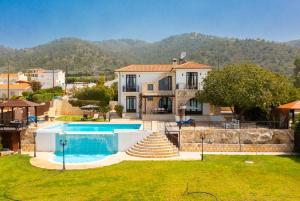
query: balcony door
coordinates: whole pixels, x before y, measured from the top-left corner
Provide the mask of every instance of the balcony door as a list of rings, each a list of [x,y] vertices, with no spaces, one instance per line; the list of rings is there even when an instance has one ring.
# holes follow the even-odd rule
[[[126,75],[126,91],[136,91],[136,75]]]
[[[134,96],[127,96],[126,99],[126,112],[136,112],[136,97]]]
[[[186,88],[189,89],[198,89],[198,73],[196,72],[187,72],[186,75]]]

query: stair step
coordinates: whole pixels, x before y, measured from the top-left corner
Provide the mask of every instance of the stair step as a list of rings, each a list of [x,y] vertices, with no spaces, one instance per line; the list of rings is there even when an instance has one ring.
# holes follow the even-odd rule
[[[158,156],[176,156],[180,155],[176,152],[140,152],[133,150],[132,151],[131,149],[127,151],[127,153],[131,153],[136,155],[151,156],[155,155]]]
[[[126,153],[130,155],[138,157],[157,158],[163,158],[179,156],[179,152],[177,148],[170,142],[166,136],[158,132],[156,132],[151,134],[131,147]]]
[[[176,152],[177,150],[173,148],[171,148],[157,149],[142,147],[144,148],[138,147],[133,146],[133,147],[130,148],[133,150],[143,152],[147,151],[152,152]]]
[[[139,144],[135,144],[134,147],[141,148],[157,149],[161,149],[170,148],[177,149],[177,147],[173,145],[172,146],[168,145],[163,145],[157,146],[148,144],[144,146]]]

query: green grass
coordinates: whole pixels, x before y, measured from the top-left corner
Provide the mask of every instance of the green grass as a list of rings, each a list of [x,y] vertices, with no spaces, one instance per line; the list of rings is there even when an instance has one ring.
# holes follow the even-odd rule
[[[187,183],[189,184],[189,192],[206,192],[214,194],[220,200],[264,200],[268,201],[273,200],[292,200],[290,201],[300,200],[300,156],[294,156],[289,157],[281,156],[206,156],[205,161],[127,161],[111,166],[100,168],[87,170],[65,171],[45,170],[34,167],[29,164],[29,157],[25,156],[15,155],[0,158],[0,200],[41,200],[45,201],[66,200],[158,200],[214,200],[212,197],[206,194],[197,193],[185,195]],[[253,160],[255,164],[247,164],[243,162],[246,160]]]
[[[55,119],[58,121],[67,121],[65,122],[74,121],[81,121],[82,116],[78,115],[62,115],[64,116],[60,116]],[[103,122],[104,120],[101,116],[99,119],[95,120],[97,122]],[[93,121],[92,118],[94,117],[90,116],[89,116],[87,121]]]

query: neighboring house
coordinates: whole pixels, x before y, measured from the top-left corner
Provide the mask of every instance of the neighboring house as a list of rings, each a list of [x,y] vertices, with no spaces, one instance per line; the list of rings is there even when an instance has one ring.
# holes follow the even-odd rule
[[[88,88],[96,86],[96,83],[79,82],[73,82],[75,83],[71,83],[67,84],[67,90],[77,90],[81,89],[85,87],[90,87]]]
[[[185,112],[184,117],[186,120],[190,118],[198,120],[210,120],[207,117],[215,112],[216,108],[211,106],[207,103],[202,103],[195,99],[195,95],[197,91],[202,89],[202,82],[203,80],[211,69],[209,65],[189,61],[179,60],[174,59],[172,64],[155,64],[131,65],[115,70],[118,77],[118,103],[124,106],[124,117],[140,117],[144,120],[179,120],[179,114],[180,110]]]
[[[27,81],[27,77],[24,73],[20,72],[18,73],[10,73],[9,76],[9,83],[15,83],[19,81]],[[6,73],[0,73],[0,84],[7,84],[8,82],[8,74]]]
[[[43,89],[44,88],[50,88],[58,86],[64,88],[65,86],[65,72],[64,72],[61,70],[47,70],[39,68],[35,69],[29,69],[27,73],[27,75],[31,81],[32,80],[39,81],[41,84]]]
[[[25,91],[32,91],[31,87],[29,83],[21,82],[23,83],[19,83],[9,84],[9,93],[10,98],[14,96],[22,96],[22,93]],[[0,84],[0,98],[5,99],[8,97],[8,84]]]

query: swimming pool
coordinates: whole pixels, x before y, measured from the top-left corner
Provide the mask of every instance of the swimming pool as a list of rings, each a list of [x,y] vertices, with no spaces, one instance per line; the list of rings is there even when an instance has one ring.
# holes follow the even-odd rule
[[[75,123],[63,123],[65,124],[59,123],[61,124],[57,124],[43,128],[46,129],[50,129],[54,130],[58,132],[73,133],[80,133],[84,132],[93,133],[114,133],[115,130],[136,130],[141,128],[141,124],[121,124],[101,123]]]
[[[38,130],[37,143],[38,151],[50,151],[54,153],[54,157],[50,160],[61,164],[63,160],[63,147],[60,142],[64,139],[67,143],[65,147],[65,159],[66,163],[72,164],[96,162],[117,153],[119,151],[123,151],[127,149],[139,140],[146,136],[144,132],[143,132],[141,124],[127,124],[105,123],[61,123],[53,125]]]

